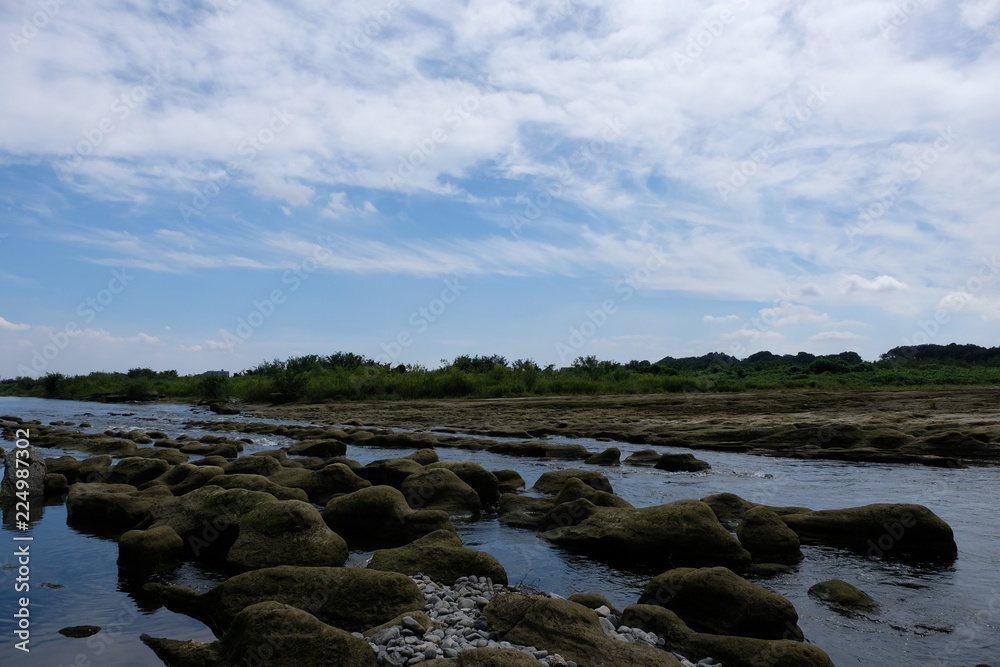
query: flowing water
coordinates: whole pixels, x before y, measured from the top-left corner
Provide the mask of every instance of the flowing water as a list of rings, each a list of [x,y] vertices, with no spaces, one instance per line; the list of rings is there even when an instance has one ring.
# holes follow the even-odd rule
[[[985,663],[1000,667],[1000,516],[1000,467],[980,466],[959,469],[768,458],[708,451],[696,454],[713,466],[708,473],[677,473],[627,466],[601,468],[619,495],[638,507],[728,492],[762,504],[830,509],[880,502],[907,502],[925,504],[954,528],[959,558],[946,566],[878,560],[836,548],[803,546],[805,558],[793,573],[758,582],[793,601],[807,639],[823,648],[837,665],[901,665],[955,667]],[[31,529],[31,655],[13,649],[16,578],[12,518],[5,512],[0,543],[0,619],[2,665],[90,665],[102,667],[161,664],[138,639],[140,634],[210,642],[212,634],[202,623],[157,607],[116,567],[117,548],[110,536],[88,534],[67,526],[64,505],[46,506]],[[554,548],[531,531],[505,527],[492,515],[456,526],[468,546],[488,551],[502,561],[512,583],[522,582],[566,596],[576,592],[601,592],[620,608],[634,603],[652,572],[601,563]],[[215,419],[213,414],[179,405],[115,405],[0,397],[0,413],[48,421],[90,422],[89,431],[139,428],[197,435],[202,431],[183,428],[188,419]],[[834,613],[805,594],[813,583],[832,578],[846,579],[871,595],[881,605],[878,612],[850,618]],[[441,449],[440,457],[475,461],[490,469],[517,469],[530,487],[540,474],[580,464],[499,456],[487,452]],[[170,580],[204,591],[219,581],[224,575],[187,563]],[[102,626],[103,632],[85,639],[68,639],[56,633],[61,627],[86,624]],[[347,455],[363,463],[400,453],[351,445]],[[252,436],[255,442],[244,453],[286,445],[291,441],[280,437]],[[582,439],[574,440],[597,452],[610,444]],[[623,457],[644,447],[617,443]],[[62,451],[42,450],[44,456],[62,455]]]

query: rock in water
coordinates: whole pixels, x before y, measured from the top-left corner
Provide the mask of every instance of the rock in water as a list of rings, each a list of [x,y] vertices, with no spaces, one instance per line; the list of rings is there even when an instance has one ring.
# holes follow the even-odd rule
[[[751,554],[755,562],[794,564],[802,560],[803,556],[800,549],[800,542],[797,534],[786,525],[777,514],[763,506],[757,506],[748,510],[737,528],[737,536],[741,543]]]
[[[0,501],[8,502],[18,498],[17,493],[26,490],[29,497],[41,498],[44,494],[45,486],[46,465],[42,458],[36,456],[33,447],[29,446],[25,448],[12,448],[4,454],[5,469],[3,479],[0,483]],[[23,479],[27,481],[27,487],[23,489],[17,489],[17,479]],[[17,471],[27,471],[27,477],[18,477]]]
[[[863,551],[873,558],[905,556],[945,559],[954,559],[958,552],[951,527],[925,506],[914,504],[891,504],[885,503],[844,509],[826,510],[784,515],[782,519],[804,542],[846,546]]]
[[[807,590],[809,595],[820,600],[838,612],[847,615],[862,612],[876,611],[879,605],[866,593],[846,582],[838,579],[832,579],[815,584]]]
[[[453,531],[438,530],[402,547],[376,551],[368,565],[369,569],[398,572],[409,575],[424,574],[440,582],[448,584],[463,576],[471,575],[488,577],[496,583],[507,585],[507,573],[501,564],[490,554],[463,547],[461,540]]]
[[[835,667],[833,663],[824,651],[813,645],[791,640],[769,640],[745,637],[727,636],[694,632],[672,611],[661,606],[637,604],[624,609],[621,623],[654,633],[666,640],[666,645],[694,662],[712,657],[726,667],[759,667],[764,664],[770,667]]]
[[[274,601],[264,601],[250,606],[240,611],[233,620],[231,627],[222,640],[206,644],[196,642],[155,638],[145,634],[140,637],[167,665],[183,665],[187,667],[252,664],[261,667],[305,667],[313,665],[328,667],[377,667],[375,655],[366,641],[326,624],[300,609]]]
[[[651,579],[647,584],[638,604],[655,604],[672,610],[691,628],[700,632],[724,635],[734,635],[764,639],[789,639],[801,641],[804,636],[797,625],[798,615],[792,603],[785,598],[762,587],[745,580],[723,566],[711,568],[680,568],[668,571]]]
[[[183,586],[146,585],[149,590],[159,593],[168,609],[187,614],[204,622],[218,634],[228,630],[236,617],[243,609],[263,601],[275,601],[291,605],[310,613],[324,623],[348,631],[361,631],[384,623],[406,612],[423,608],[425,599],[414,581],[403,574],[356,568],[281,566],[250,571],[231,577],[203,595]]]
[[[575,502],[582,505],[578,513],[583,517],[578,523],[544,532],[541,536],[557,545],[580,552],[609,559],[620,559],[667,569],[685,566],[697,567],[721,565],[737,572],[744,571],[750,564],[751,556],[722,525],[707,504],[693,500],[683,500],[646,508],[598,508],[584,499]]]

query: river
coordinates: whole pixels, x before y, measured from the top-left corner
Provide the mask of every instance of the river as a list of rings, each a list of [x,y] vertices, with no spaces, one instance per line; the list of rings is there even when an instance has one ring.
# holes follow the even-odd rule
[[[727,492],[764,504],[830,509],[887,501],[925,504],[954,528],[959,557],[949,566],[880,561],[831,547],[803,546],[804,560],[793,573],[757,582],[787,597],[795,605],[807,640],[823,648],[837,665],[892,665],[956,667],[987,663],[1000,667],[1000,509],[997,502],[1000,466],[976,466],[960,469],[769,458],[705,450],[697,455],[712,465],[711,472],[675,473],[630,466],[602,467],[617,494],[639,507]],[[86,533],[66,525],[64,505],[46,506],[27,534],[34,538],[31,544],[31,655],[13,649],[13,611],[17,603],[14,535],[11,512],[5,512],[0,539],[0,626],[3,630],[0,665],[97,665],[104,667],[163,664],[138,640],[139,634],[211,642],[213,634],[201,623],[153,605],[137,583],[118,575],[116,545],[111,536]],[[512,583],[522,582],[566,596],[576,592],[600,592],[621,608],[633,603],[652,572],[611,566],[565,552],[541,540],[532,531],[510,528],[488,515],[477,521],[455,525],[468,546],[488,551],[502,562]],[[121,405],[0,397],[0,414],[50,421],[89,422],[88,431],[137,428],[197,436],[205,431],[184,428],[187,421],[216,419],[216,415],[184,405]],[[813,583],[832,578],[844,579],[870,594],[880,605],[879,612],[852,618],[842,617],[805,594]],[[481,451],[439,449],[439,457],[475,461],[490,469],[516,469],[530,486],[542,473],[579,464],[506,457]],[[200,590],[207,590],[225,575],[186,563],[170,580]],[[346,455],[363,463],[398,455],[395,451],[351,445]],[[87,624],[102,626],[104,631],[86,639],[69,639],[57,634],[62,627]],[[243,454],[290,444],[285,437],[256,436]],[[600,451],[610,443],[552,438]],[[624,457],[644,446],[616,443]],[[80,455],[72,452],[40,450],[43,456]],[[352,553],[352,562],[363,562],[367,553]]]

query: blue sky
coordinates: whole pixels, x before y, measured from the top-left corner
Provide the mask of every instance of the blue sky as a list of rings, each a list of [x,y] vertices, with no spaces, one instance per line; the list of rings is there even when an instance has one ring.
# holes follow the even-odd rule
[[[437,364],[460,354],[495,354],[563,365],[584,354],[622,361],[725,352],[742,358],[763,348],[777,353],[857,351],[868,360],[897,345],[928,342],[998,345],[1000,224],[1000,0],[882,2],[591,2],[345,2],[241,0],[131,2],[11,1],[0,7],[0,119],[0,377],[149,367],[191,373],[214,368],[242,370],[267,359],[344,350],[395,363]]]

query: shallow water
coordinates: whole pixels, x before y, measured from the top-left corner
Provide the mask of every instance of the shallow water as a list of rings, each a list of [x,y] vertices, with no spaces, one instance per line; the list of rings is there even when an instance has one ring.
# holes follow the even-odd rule
[[[626,466],[602,468],[617,493],[638,507],[732,491],[751,501],[775,505],[801,505],[816,509],[840,508],[878,502],[912,502],[927,505],[953,527],[960,552],[954,564],[934,566],[875,560],[843,550],[816,546],[803,547],[806,558],[792,574],[758,582],[792,600],[808,640],[825,649],[837,665],[937,665],[953,667],[987,662],[1000,667],[1000,516],[996,504],[1000,467],[943,468],[767,458],[704,450],[695,454],[714,467],[707,473],[674,473]],[[32,529],[32,652],[29,657],[12,648],[15,571],[0,569],[0,623],[5,639],[0,645],[1,665],[72,665],[80,654],[94,666],[161,664],[138,639],[139,634],[210,642],[212,635],[204,625],[182,615],[136,603],[134,586],[119,577],[115,542],[67,527],[64,506],[47,507]],[[522,581],[565,596],[577,592],[601,592],[620,608],[634,603],[652,572],[612,566],[561,551],[537,537],[535,532],[507,527],[488,515],[479,521],[456,525],[468,545],[488,551],[502,562],[514,584]],[[227,419],[185,405],[126,406],[0,397],[0,413],[43,420],[89,421],[93,430],[143,428],[179,435],[188,419]],[[881,609],[867,617],[845,618],[805,595],[812,583],[838,577],[855,584],[880,602]],[[490,469],[516,469],[530,485],[545,471],[575,466],[575,462],[536,460],[441,448],[441,458],[477,461]],[[220,576],[190,563],[175,574],[173,580],[200,590],[208,589]],[[58,628],[83,624],[102,625],[106,632],[86,639],[69,639],[57,634]],[[347,455],[363,463],[406,453],[351,445]],[[0,535],[1,563],[12,562],[14,532],[6,518]],[[255,441],[245,453],[289,444],[286,439],[250,435]],[[610,443],[574,439],[597,452]],[[625,456],[643,446],[616,444]],[[45,581],[65,588],[42,587]]]

